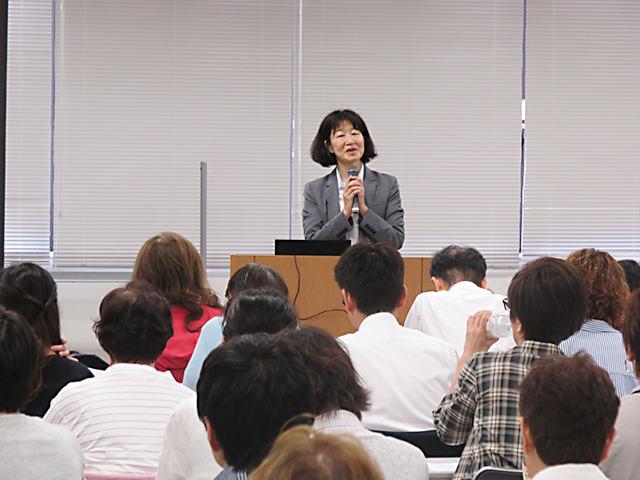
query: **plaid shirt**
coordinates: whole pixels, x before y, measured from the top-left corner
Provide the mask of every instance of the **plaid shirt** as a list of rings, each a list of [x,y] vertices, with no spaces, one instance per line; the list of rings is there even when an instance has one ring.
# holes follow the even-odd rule
[[[468,360],[462,369],[454,392],[444,397],[440,405],[433,413],[434,422],[440,439],[446,444],[453,445],[466,444],[454,476],[454,480],[472,479],[475,473],[484,466],[490,466],[521,469],[523,460],[518,407],[519,384],[537,359],[555,354],[562,354],[556,345],[534,341],[526,341],[522,344],[504,352],[482,352],[476,354]]]

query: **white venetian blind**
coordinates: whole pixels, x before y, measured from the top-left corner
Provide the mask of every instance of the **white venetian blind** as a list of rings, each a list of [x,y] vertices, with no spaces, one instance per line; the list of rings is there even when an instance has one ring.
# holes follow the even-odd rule
[[[55,206],[55,266],[131,266],[142,241],[161,230],[175,230],[199,245],[199,163],[207,160],[209,177],[209,232],[208,247],[210,266],[227,266],[229,253],[249,251],[272,251],[272,238],[288,234],[288,171],[291,16],[290,2],[178,0],[58,0],[56,34]]]
[[[50,177],[51,115],[52,9],[50,0],[11,0],[8,4],[7,114],[6,129],[6,179],[5,262],[30,261],[45,264],[49,261],[50,239]]]
[[[369,167],[398,177],[405,212],[406,236],[403,255],[428,256],[450,243],[474,246],[482,252],[493,266],[517,264],[519,243],[519,226],[523,2],[508,0],[458,0],[383,2],[325,0],[302,3],[296,98],[297,108],[294,193],[295,231],[300,238],[303,184],[329,172],[309,160],[309,147],[323,116],[336,108],[350,108],[363,115],[380,154]]]
[[[640,134],[640,3],[636,0],[593,1],[589,0],[538,0],[528,3],[527,59],[526,166],[524,196],[523,255],[532,257],[549,254],[563,256],[578,248],[591,247],[607,250],[617,257],[640,257]]]

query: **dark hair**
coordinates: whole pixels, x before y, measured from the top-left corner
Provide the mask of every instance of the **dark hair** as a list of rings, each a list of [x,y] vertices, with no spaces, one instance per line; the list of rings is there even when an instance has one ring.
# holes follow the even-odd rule
[[[622,268],[618,263],[609,253],[591,248],[574,251],[567,257],[567,261],[575,267],[587,285],[588,293],[588,301],[587,318],[604,320],[616,329],[620,329],[622,325],[622,320],[625,303],[629,295],[629,290]]]
[[[614,425],[620,403],[608,373],[597,365],[587,354],[579,353],[572,357],[556,355],[539,360],[520,384],[519,410],[529,427],[537,453],[543,463],[550,466],[571,463],[587,463],[598,464],[601,460],[606,441]]]
[[[29,403],[37,391],[41,378],[41,366],[44,354],[32,330],[18,314],[0,307],[0,386],[0,412],[13,413],[22,411]]]
[[[286,283],[279,273],[272,268],[262,264],[254,263],[248,263],[236,271],[230,278],[227,285],[225,296],[229,298],[243,290],[249,289],[268,288],[276,291],[285,297],[288,297],[289,293]]]
[[[640,372],[639,366],[640,364],[640,288],[632,292],[630,297],[627,302],[624,313],[624,319],[622,329],[623,336],[627,352],[632,354],[634,358],[634,368],[637,376]]]
[[[267,333],[236,337],[214,349],[205,360],[197,385],[197,400],[198,414],[202,420],[208,419],[223,450],[226,462],[236,470],[252,471],[266,456],[273,442],[286,422],[296,416],[311,411],[311,381],[300,353],[290,345]]]
[[[320,415],[341,409],[350,411],[360,418],[362,412],[369,408],[369,395],[361,383],[349,356],[335,338],[322,329],[315,327],[306,327],[290,331],[284,332],[280,335],[285,341],[289,342],[303,354],[304,362],[309,372],[313,386],[313,401],[314,407],[312,413]]]
[[[301,425],[284,432],[279,436],[265,461],[251,475],[252,480],[376,480],[383,480],[383,476],[376,463],[371,457],[363,445],[355,436],[342,433],[324,433],[313,429],[309,426]]]
[[[629,291],[633,291],[639,287],[640,287],[640,265],[634,260],[622,260],[618,262],[622,268],[624,272],[626,281],[629,287]]]
[[[164,349],[168,340],[173,334],[171,310],[166,299],[155,290],[151,285],[141,281],[135,281],[129,283],[126,287],[113,290],[104,297],[99,308],[100,318],[95,322],[93,329],[102,348],[117,362],[142,362],[151,364],[158,358]]]
[[[343,110],[336,110],[328,114],[322,121],[311,146],[311,158],[317,163],[325,167],[335,165],[337,162],[335,154],[331,153],[328,149],[332,132],[336,130],[342,123],[346,121],[351,123],[355,129],[359,130],[362,134],[364,139],[364,152],[361,161],[364,165],[377,156],[375,146],[364,121],[357,113],[351,110],[345,109]]]
[[[288,299],[275,290],[261,289],[249,289],[232,296],[226,305],[223,322],[223,335],[226,341],[238,335],[263,332],[272,334],[284,329],[295,328],[297,324],[297,314],[295,309]]]
[[[360,243],[348,248],[341,256],[334,269],[335,279],[341,289],[346,290],[353,298],[359,311],[367,316],[377,312],[390,312],[396,309],[404,292],[404,263],[401,256],[395,248],[388,244],[378,243],[371,245]]]
[[[586,317],[587,307],[587,288],[578,271],[565,260],[548,257],[542,257],[527,264],[515,274],[508,289],[511,318],[517,318],[523,326],[525,339],[556,344],[567,338],[580,329]]]
[[[188,313],[185,318],[185,329],[190,332],[197,331],[190,328],[190,322],[197,320],[203,315],[202,304],[208,305],[212,307],[221,308],[218,297],[209,286],[201,259],[195,247],[188,239],[174,232],[163,232],[152,237],[145,242],[138,253],[135,261],[132,280],[142,280],[151,284],[169,301],[170,305],[180,306],[187,309]]]
[[[487,266],[484,258],[477,249],[466,247],[462,247],[455,245],[450,245],[435,254],[432,260],[430,270],[430,276],[440,278],[449,286],[461,281],[471,281],[480,287],[486,275]]]
[[[0,275],[0,304],[7,309],[19,313],[32,329],[43,350],[48,351],[51,346],[63,343],[60,336],[60,320],[58,304],[56,283],[50,274],[44,268],[32,263],[25,262],[12,265],[4,269]]]

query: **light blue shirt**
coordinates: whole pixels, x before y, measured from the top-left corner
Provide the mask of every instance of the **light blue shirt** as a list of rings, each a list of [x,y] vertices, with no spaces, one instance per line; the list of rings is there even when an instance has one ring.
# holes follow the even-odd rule
[[[222,343],[222,327],[223,317],[219,316],[211,319],[202,327],[201,332],[190,360],[185,370],[182,384],[195,391],[203,364],[209,353]]]
[[[582,351],[590,355],[596,364],[607,371],[614,385],[617,395],[621,397],[630,393],[638,386],[638,381],[633,374],[633,365],[628,361],[622,334],[603,320],[590,319],[585,322],[579,331],[558,345],[565,354],[570,356]]]

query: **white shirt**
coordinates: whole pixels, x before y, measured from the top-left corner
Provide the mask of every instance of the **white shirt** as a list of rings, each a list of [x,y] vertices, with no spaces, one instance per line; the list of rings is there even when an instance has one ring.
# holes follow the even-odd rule
[[[344,210],[344,200],[343,196],[346,184],[343,182],[338,168],[336,168],[337,181],[338,185],[338,196],[340,211]],[[357,225],[354,224],[354,228],[351,229],[346,235],[346,239],[354,243],[355,239],[355,235],[357,230]],[[361,167],[358,173],[358,178],[364,182],[364,172],[365,168]]]
[[[175,381],[170,373],[156,371],[152,366],[124,363],[118,363],[111,366],[101,376],[67,384],[52,401],[50,408],[43,418],[48,422],[67,426],[78,439],[83,450],[86,470],[91,472],[145,474],[156,473],[164,430],[171,415],[179,403],[195,394],[191,390]]]
[[[418,295],[410,309],[404,324],[405,327],[418,330],[448,342],[461,354],[464,347],[467,320],[469,316],[481,310],[489,310],[495,313],[504,311],[503,302],[504,296],[493,293],[469,281],[462,281],[453,285],[447,290],[424,292]],[[490,348],[491,351],[504,351],[516,345],[512,337],[501,339]]]
[[[214,459],[204,424],[200,420],[197,413],[196,396],[193,396],[180,404],[171,416],[165,431],[158,469],[157,480],[210,480],[216,476],[223,470]]]
[[[406,442],[367,430],[354,413],[344,410],[339,410],[316,417],[313,425],[314,429],[330,434],[341,434],[346,433],[355,436],[363,445],[368,454],[373,458],[379,467],[385,479],[390,480],[400,479],[407,480],[425,480],[429,477],[427,460],[418,448]]]
[[[357,332],[339,337],[349,353],[355,368],[362,380],[364,385],[371,393],[371,409],[363,413],[362,424],[369,429],[389,431],[421,431],[435,429],[431,412],[438,406],[450,387],[455,374],[458,357],[453,347],[446,342],[418,331],[401,327],[392,313],[384,312],[371,315],[364,319]]]
[[[607,480],[607,478],[596,465],[584,463],[585,464],[565,464],[547,467],[537,473],[532,480]]]

